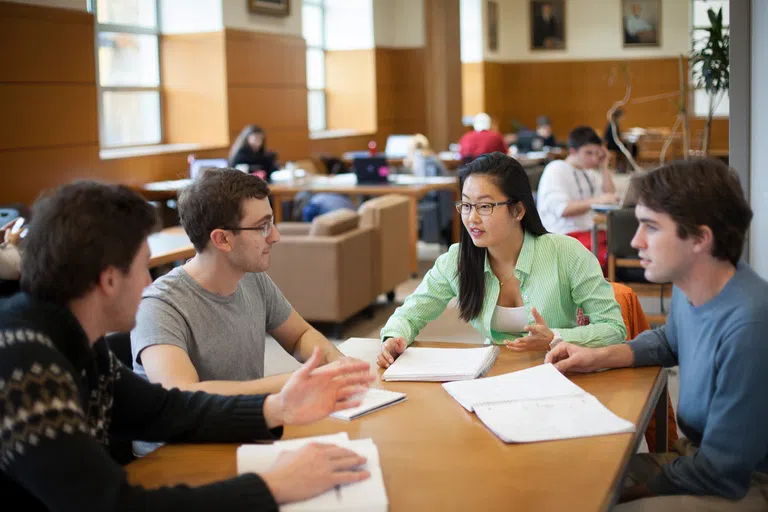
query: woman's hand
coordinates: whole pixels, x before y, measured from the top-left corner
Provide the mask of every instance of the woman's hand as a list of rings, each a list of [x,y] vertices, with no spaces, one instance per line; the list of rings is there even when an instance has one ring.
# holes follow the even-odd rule
[[[534,306],[532,313],[536,324],[525,326],[524,330],[528,332],[528,336],[519,338],[513,341],[505,340],[504,343],[509,349],[517,352],[536,351],[548,351],[550,348],[550,344],[554,338],[554,333],[547,327],[546,323]]]

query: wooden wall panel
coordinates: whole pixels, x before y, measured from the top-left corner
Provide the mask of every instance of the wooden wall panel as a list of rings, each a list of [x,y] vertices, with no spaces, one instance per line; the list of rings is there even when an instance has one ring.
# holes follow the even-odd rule
[[[81,178],[102,179],[95,170],[98,159],[98,149],[97,144],[56,148],[45,148],[23,149],[0,151],[0,169],[2,169],[2,186],[0,186],[0,204],[20,202],[29,205],[38,197],[41,191]]]
[[[528,127],[534,127],[537,115],[546,115],[551,119],[555,133],[561,139],[565,139],[572,128],[581,124],[591,125],[601,133],[606,124],[605,116],[613,102],[623,97],[625,88],[623,74],[625,68],[629,73],[633,99],[658,95],[678,91],[678,63],[676,58],[654,59],[505,63],[484,63],[485,81],[485,110],[500,122],[499,128],[504,132],[510,131],[513,119]],[[626,105],[626,116],[622,123],[622,129],[634,126],[671,128],[676,116],[675,98]],[[716,120],[711,147],[719,149],[728,147],[728,120]],[[703,121],[691,119],[691,127],[694,137],[697,125],[703,126]]]
[[[221,31],[212,33],[163,35],[160,40],[161,70],[161,79],[163,94],[163,116],[165,143],[194,143],[226,146],[229,142],[229,130],[227,112],[227,96],[226,63],[224,48],[224,35]]]
[[[377,121],[376,52],[372,50],[327,51],[325,60],[326,66],[326,100],[327,130],[350,129],[366,132],[376,131]]]
[[[4,50],[0,54],[0,111],[4,115],[0,131],[0,166],[3,178],[0,190],[0,202],[32,202],[40,191],[82,176],[95,176],[98,151],[98,124],[94,51],[94,23],[91,14],[78,11],[0,2],[0,44]]]
[[[475,63],[462,63],[462,116],[472,116],[485,110],[485,88],[484,67],[485,63],[481,62]]]
[[[140,184],[157,181],[171,180],[189,177],[189,169],[187,157],[190,153],[195,154],[197,158],[226,158],[229,151],[228,147],[200,150],[191,150],[142,156],[101,160],[96,164],[97,168],[94,174],[104,181],[131,184]]]
[[[0,54],[0,82],[65,82],[94,84],[95,80],[94,28],[92,16],[86,12],[67,9],[57,9],[25,5],[8,2],[0,2],[0,46],[3,50]]]
[[[300,37],[259,33],[230,29],[225,29],[226,50],[228,132],[232,142],[246,124],[257,124],[267,131],[268,146],[270,150],[278,152],[280,161],[304,158],[310,154],[307,113],[306,62],[306,48],[304,39]]]
[[[0,110],[3,114],[3,119],[0,125],[0,150],[19,148],[46,147],[66,145],[89,145],[98,144],[98,120],[95,84],[81,84],[48,82],[44,83],[0,83]]]

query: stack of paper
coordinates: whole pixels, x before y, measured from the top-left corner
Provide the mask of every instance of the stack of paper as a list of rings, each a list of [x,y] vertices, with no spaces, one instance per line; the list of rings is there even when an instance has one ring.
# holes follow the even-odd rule
[[[474,379],[486,373],[494,363],[499,352],[498,346],[493,345],[480,348],[455,349],[451,348],[409,348],[395,360],[393,364],[383,373],[382,378],[388,381],[423,381],[442,382]]]
[[[575,385],[550,364],[546,364],[524,370],[470,382],[443,383],[444,388],[468,411],[474,411],[480,420],[495,434],[505,442],[531,442],[634,432],[634,425],[612,413],[593,396]]]
[[[347,448],[366,458],[363,468],[370,472],[370,478],[360,482],[341,486],[339,490],[333,489],[310,499],[281,506],[280,510],[285,512],[328,511],[352,511],[387,512],[388,500],[382,474],[377,448],[371,439],[350,440],[345,432],[333,435],[312,437],[276,442],[271,445],[243,445],[238,448],[237,455],[238,474],[249,473],[263,473],[269,470],[281,452],[287,450],[297,450],[312,442],[332,444]]]
[[[390,391],[386,389],[369,388],[362,397],[362,403],[356,407],[335,412],[330,416],[344,420],[353,420],[366,415],[405,401],[406,397],[406,393],[399,393],[395,391]]]

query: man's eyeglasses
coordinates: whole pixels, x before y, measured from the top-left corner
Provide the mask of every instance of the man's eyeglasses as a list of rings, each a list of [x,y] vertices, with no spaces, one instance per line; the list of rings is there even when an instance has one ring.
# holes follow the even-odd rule
[[[274,219],[270,218],[264,225],[256,227],[235,227],[223,228],[232,231],[261,231],[262,237],[267,238],[270,234],[274,225]]]
[[[512,204],[516,201],[508,200],[509,201],[490,203],[478,203],[474,204],[459,201],[455,203],[456,210],[462,215],[469,215],[474,207],[479,215],[488,216],[492,214],[494,210],[494,207]]]

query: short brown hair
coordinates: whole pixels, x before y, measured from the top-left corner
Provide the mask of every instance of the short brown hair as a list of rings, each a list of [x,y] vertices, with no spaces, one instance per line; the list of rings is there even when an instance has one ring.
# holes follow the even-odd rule
[[[22,243],[23,252],[21,274],[21,288],[34,297],[42,300],[64,304],[83,296],[99,282],[101,273],[111,266],[127,273],[143,242],[156,226],[155,209],[141,197],[127,187],[90,181],[79,181],[60,187],[34,204],[29,234]]]
[[[202,171],[201,176],[181,192],[178,203],[178,211],[181,224],[198,252],[203,252],[207,246],[213,230],[238,226],[243,216],[242,204],[245,199],[264,199],[269,195],[269,189],[267,183],[259,177],[247,174],[233,168],[207,168]]]
[[[715,258],[729,261],[736,266],[741,256],[747,231],[750,225],[753,213],[745,198],[739,179],[735,172],[722,162],[714,159],[695,159],[695,160],[671,162],[635,179],[635,184],[638,195],[638,203],[654,211],[670,215],[677,225],[678,236],[682,239],[700,234],[700,226],[707,226],[712,230],[714,238],[712,254]]]

